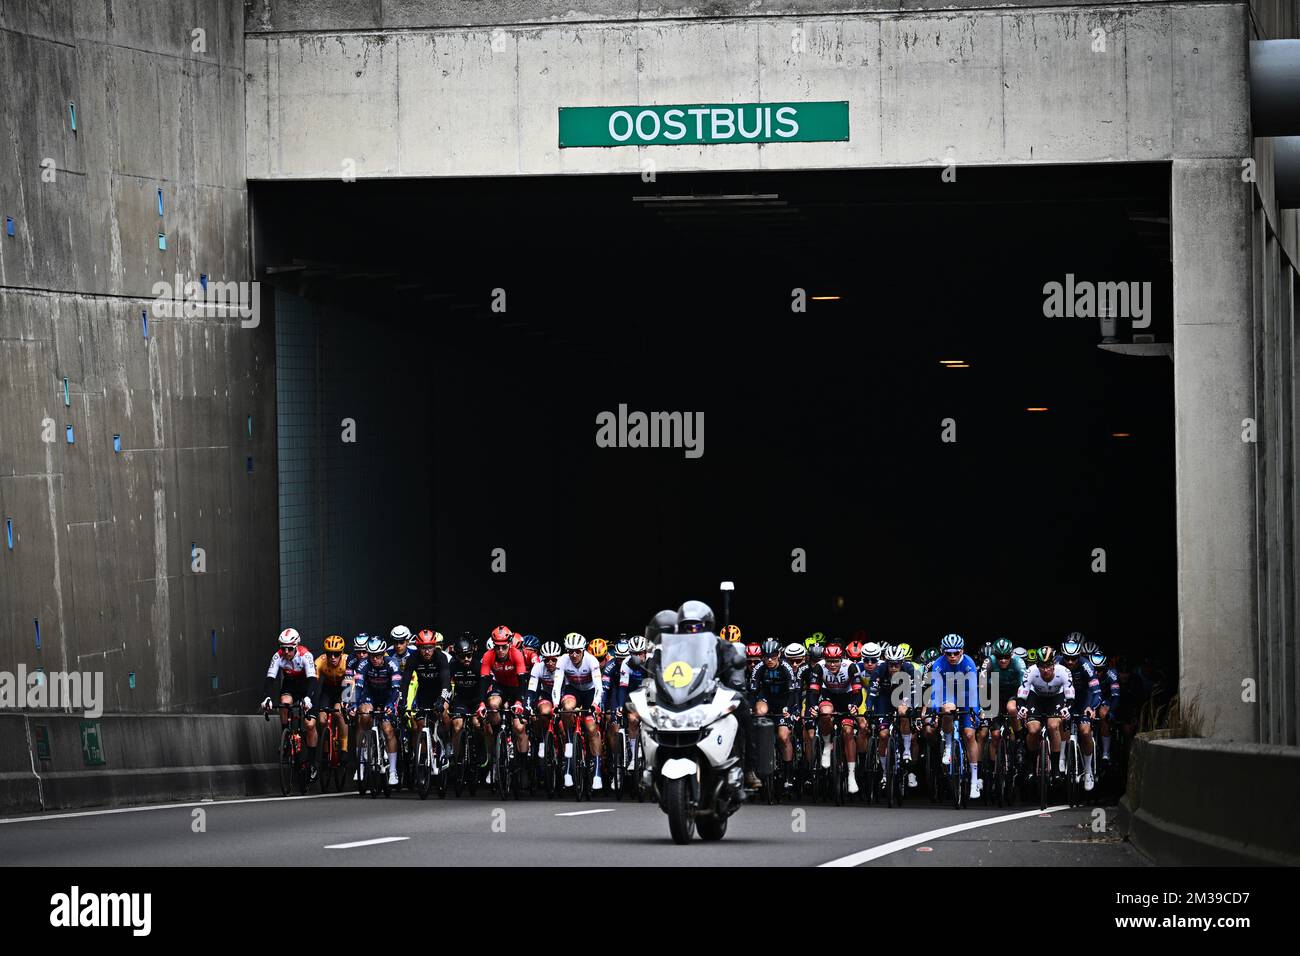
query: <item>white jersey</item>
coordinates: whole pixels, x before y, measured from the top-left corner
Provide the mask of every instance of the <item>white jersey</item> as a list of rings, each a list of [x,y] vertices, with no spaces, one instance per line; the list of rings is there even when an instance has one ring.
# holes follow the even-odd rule
[[[1052,697],[1063,696],[1066,701],[1074,700],[1074,689],[1070,671],[1059,664],[1055,666],[1051,681],[1045,680],[1036,664],[1027,669],[1022,685],[1017,694],[1019,700],[1025,700],[1031,692],[1040,697]]]
[[[544,660],[538,660],[533,666],[530,674],[528,690],[533,693],[539,693],[549,697],[553,695],[557,675],[562,673],[558,665],[552,669],[548,669]]]
[[[592,707],[599,707],[602,699],[602,682],[600,678],[600,664],[592,654],[584,652],[581,662],[576,665],[569,654],[565,654],[559,661],[556,670],[563,678],[555,681],[552,694],[553,703],[558,706],[564,692],[583,693],[593,691]]]
[[[287,659],[277,651],[270,664],[266,676],[271,679],[282,673],[285,680],[312,679],[316,678],[315,658],[306,647],[300,645],[294,655]]]

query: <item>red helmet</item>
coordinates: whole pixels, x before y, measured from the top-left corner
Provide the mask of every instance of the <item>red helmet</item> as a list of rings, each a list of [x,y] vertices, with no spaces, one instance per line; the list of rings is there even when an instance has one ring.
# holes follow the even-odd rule
[[[491,641],[494,645],[501,646],[509,645],[513,634],[509,627],[501,625],[492,630]]]
[[[760,644],[756,643],[750,643],[746,645],[746,655],[749,660],[757,660],[762,658],[762,649]]]
[[[862,654],[862,642],[855,640],[849,643],[845,649],[848,658],[855,661],[860,659]]]
[[[823,656],[826,661],[837,661],[842,659],[844,653],[843,648],[836,644],[829,644],[824,648]]]
[[[415,647],[436,647],[436,642],[434,632],[429,629],[422,629],[417,635],[414,641]]]

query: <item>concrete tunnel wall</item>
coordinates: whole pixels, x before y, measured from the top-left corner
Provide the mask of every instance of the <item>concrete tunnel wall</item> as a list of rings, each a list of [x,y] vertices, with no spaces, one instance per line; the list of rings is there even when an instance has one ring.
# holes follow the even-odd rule
[[[472,5],[442,0],[248,0],[241,41],[238,6],[229,0],[156,3],[7,0],[0,15],[7,90],[0,122],[0,215],[15,215],[15,236],[0,235],[0,341],[5,415],[0,420],[0,507],[15,523],[15,550],[0,542],[0,663],[59,668],[105,664],[110,709],[242,709],[277,618],[273,343],[269,323],[249,331],[226,319],[151,319],[148,340],[139,331],[153,282],[182,271],[187,278],[248,279],[246,178],[335,178],[348,157],[361,177],[640,171],[643,158],[671,169],[802,168],[980,163],[1159,161],[1173,163],[1183,677],[1209,673],[1226,652],[1256,663],[1258,544],[1253,528],[1266,520],[1262,499],[1252,496],[1256,449],[1226,441],[1257,401],[1251,297],[1258,298],[1258,206],[1283,251],[1295,260],[1295,216],[1271,209],[1270,149],[1251,139],[1245,75],[1247,38],[1296,28],[1295,3],[1128,3],[1092,6],[802,0],[768,3],[612,2]],[[733,100],[850,99],[853,138],[849,143],[558,151],[553,130],[557,105]],[[1235,705],[1220,732],[1250,740],[1258,721]],[[1254,149],[1260,184],[1240,189],[1239,166]],[[206,548],[207,574],[189,572],[189,541]],[[807,31],[807,50],[795,58],[789,51],[793,26]],[[1090,30],[1107,29],[1109,56],[1090,50]],[[207,53],[191,51],[191,30],[207,24]],[[60,177],[42,183],[40,160],[49,155]],[[55,420],[55,442],[40,441],[44,418]],[[159,221],[153,199],[162,187],[168,211]],[[503,25],[504,49],[491,46],[494,25]],[[78,131],[71,132],[68,103],[78,104]]]
[[[278,623],[274,355],[271,323],[244,329],[237,318],[149,318],[146,338],[140,313],[150,309],[155,281],[251,279],[245,177],[242,9],[230,0],[139,3],[122,0],[4,0],[0,14],[0,215],[14,220],[14,236],[0,236],[0,513],[13,524],[12,550],[0,529],[0,670],[103,670],[105,709],[125,711],[248,711]],[[206,572],[191,572],[191,542],[205,550]],[[205,30],[206,53],[193,50],[195,29]],[[53,182],[42,177],[45,159],[52,160]]]

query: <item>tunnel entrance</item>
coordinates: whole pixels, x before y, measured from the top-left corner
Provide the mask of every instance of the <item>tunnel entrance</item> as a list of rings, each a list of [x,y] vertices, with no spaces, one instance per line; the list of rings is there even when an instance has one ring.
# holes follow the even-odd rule
[[[620,177],[253,184],[257,274],[275,290],[283,617],[323,631],[383,630],[393,622],[483,632],[500,621],[544,635],[636,631],[656,609],[694,595],[714,600],[720,579],[736,581],[735,619],[751,635],[794,639],[815,630],[927,645],[953,629],[978,642],[1003,634],[1028,647],[1079,629],[1109,649],[1173,659],[1177,635],[1172,361],[1099,350],[1103,330],[1080,289],[1121,281],[1134,295],[1114,334],[1171,342],[1168,165],[963,169],[947,184],[936,169]],[[700,456],[682,448],[600,447],[598,416],[639,412],[701,416]],[[1054,316],[1044,288],[1055,281],[1078,309]]]

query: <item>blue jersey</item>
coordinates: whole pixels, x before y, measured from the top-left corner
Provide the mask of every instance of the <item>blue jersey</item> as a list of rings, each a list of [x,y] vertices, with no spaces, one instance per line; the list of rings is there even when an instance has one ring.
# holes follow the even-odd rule
[[[640,688],[646,676],[643,662],[639,662],[630,657],[619,661],[620,666],[610,682],[610,695],[608,706],[612,709],[624,707],[630,694]]]
[[[1074,688],[1074,705],[1077,712],[1081,712],[1085,707],[1095,709],[1101,704],[1101,695],[1100,682],[1090,662],[1080,659],[1074,668],[1068,669]]]
[[[620,671],[624,659],[611,656],[601,667],[602,698],[608,702],[610,699],[611,685],[617,683],[617,677]]]
[[[891,673],[888,662],[878,669],[879,675],[867,686],[868,694],[867,703],[868,709],[880,713],[895,712],[900,705],[913,706],[920,700],[917,696],[920,692],[918,683],[921,678],[921,670],[910,661],[901,661],[897,672]],[[897,689],[898,698],[894,696]]]
[[[940,657],[931,665],[930,672],[931,687],[930,706],[936,709],[950,702],[963,709],[979,709],[980,705],[978,690],[978,669],[971,657],[964,654],[957,664],[950,664],[946,657]]]
[[[1120,703],[1120,686],[1117,674],[1114,668],[1107,667],[1097,670],[1100,694],[1103,702],[1113,711],[1118,710]]]
[[[365,659],[357,670],[356,683],[358,690],[358,702],[371,704],[381,708],[396,708],[400,699],[402,678],[400,669],[395,659],[387,656],[382,664],[377,667],[373,666],[369,658]]]

